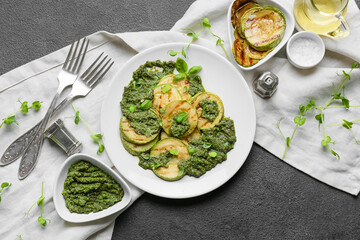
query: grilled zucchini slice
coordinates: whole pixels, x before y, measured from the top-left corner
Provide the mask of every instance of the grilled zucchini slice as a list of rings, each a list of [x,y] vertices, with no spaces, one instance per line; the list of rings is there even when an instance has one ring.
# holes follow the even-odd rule
[[[188,143],[193,139],[199,139],[201,137],[201,133],[199,129],[197,128],[188,136],[180,139],[186,144],[190,144]],[[167,136],[166,132],[162,131],[160,137],[161,140],[168,138],[172,137],[168,135]]]
[[[174,136],[176,137],[180,138],[185,137],[189,135],[193,132],[196,127],[198,123],[198,118],[197,113],[194,107],[190,103],[185,100],[179,100],[171,102],[167,105],[165,109],[165,113],[163,115],[162,122],[162,126],[165,132],[169,135],[173,136],[175,135],[174,134],[171,129],[173,124],[175,126],[178,122],[174,120],[178,115],[178,114],[183,112],[187,114],[187,117],[186,122],[188,122],[189,126],[187,131],[180,136]]]
[[[249,45],[247,41],[244,41],[244,48],[245,54],[249,57],[253,59],[257,59],[260,60],[267,56],[273,49],[272,49],[265,51],[259,51],[253,48]]]
[[[285,17],[280,11],[275,8],[269,7],[265,7],[260,9],[254,8],[247,11],[241,18],[241,30],[244,36],[250,45],[250,46],[259,51],[266,51],[272,49],[278,45],[282,39],[285,31],[286,25]]]
[[[175,87],[171,84],[162,84],[157,86],[154,90],[154,94],[153,103],[152,107],[160,114],[160,109],[165,109],[165,106],[171,102],[175,100],[182,100],[182,97],[177,88]]]
[[[129,142],[125,140],[122,133],[120,133],[120,137],[123,145],[126,151],[127,150],[131,155],[136,156],[137,156],[142,153],[150,151],[151,148],[158,142],[159,136],[159,135],[153,140],[148,143],[140,145],[141,144],[136,144]]]
[[[173,81],[173,79],[176,74],[172,74],[164,77],[159,81],[159,84],[172,84],[178,91],[180,93],[183,100],[189,100],[191,96],[190,95],[188,89],[190,88],[190,84],[189,80],[185,78],[179,81]],[[183,90],[185,89],[186,91]]]
[[[231,21],[234,28],[236,26],[235,21],[236,21],[235,19],[235,15],[236,11],[244,5],[249,2],[252,2],[252,0],[238,0],[234,1],[232,5],[231,16]]]
[[[181,141],[175,138],[167,138],[158,142],[153,148],[150,153],[150,157],[153,156],[158,156],[174,149],[178,150],[177,151],[177,155],[172,155],[168,167],[161,166],[156,168],[154,166],[153,171],[156,175],[162,179],[169,181],[175,181],[181,179],[185,174],[184,169],[178,167],[179,162],[189,160],[190,156],[188,152],[187,146]]]
[[[137,133],[133,127],[130,124],[129,120],[125,117],[123,115],[120,120],[120,131],[124,139],[125,140],[131,143],[138,144],[145,144],[150,142],[154,140],[159,134],[159,132],[149,134],[149,136]]]
[[[246,37],[242,34],[244,33],[241,31],[241,17],[249,10],[255,8],[260,8],[262,7],[258,4],[254,2],[250,2],[245,4],[236,11],[235,16],[235,25],[240,36],[243,38]]]
[[[222,100],[215,94],[209,92],[205,92],[199,94],[195,96],[192,102],[193,105],[196,109],[198,116],[199,119],[198,124],[198,128],[202,130],[211,128],[215,126],[223,118],[224,112],[224,108]],[[212,118],[210,120],[209,117],[205,115],[207,110],[202,108],[204,101],[208,101],[208,103],[215,104],[217,105],[217,115],[215,112],[211,113]],[[208,109],[211,110],[213,109]]]
[[[238,38],[240,39],[235,39],[235,41],[233,43],[232,51],[235,59],[237,63],[241,65],[241,66],[248,67],[252,66],[258,62],[260,60],[251,58],[245,53],[244,48],[244,39]]]

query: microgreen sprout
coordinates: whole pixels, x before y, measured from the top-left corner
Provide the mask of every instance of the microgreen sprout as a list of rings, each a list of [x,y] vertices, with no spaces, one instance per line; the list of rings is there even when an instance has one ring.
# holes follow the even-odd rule
[[[43,103],[39,101],[35,101],[29,106],[27,101],[21,102],[19,98],[18,102],[20,103],[20,108],[14,112],[8,115],[7,117],[2,119],[3,120],[0,124],[0,129],[4,124],[8,125],[13,123],[18,124],[17,120],[16,122],[15,114],[19,112],[23,112],[21,113],[24,114],[28,113],[29,109],[31,109],[31,108],[37,111],[38,110],[41,108],[41,103]]]
[[[2,187],[0,189],[0,193],[5,189],[10,187],[12,184],[7,182],[3,182],[0,187]],[[0,197],[0,203],[1,201],[1,195]]]
[[[79,112],[75,107],[72,103],[72,106],[75,112],[75,116],[74,116],[70,118],[74,118],[74,121],[77,126],[79,122],[79,120],[84,123],[87,128],[88,128],[91,133],[90,137],[91,137],[98,146],[98,149],[97,154],[99,155],[103,152],[105,148],[102,142],[102,139],[103,135],[101,134],[96,134],[90,127],[85,120],[81,117]]]
[[[325,117],[324,110],[329,109],[339,108],[343,108],[348,109],[352,107],[360,107],[360,105],[350,105],[350,100],[345,97],[345,85],[351,78],[350,73],[356,68],[360,66],[358,62],[353,63],[350,71],[348,72],[342,71],[342,74],[337,75],[345,78],[344,79],[341,84],[336,93],[330,95],[330,99],[326,103],[324,106],[317,106],[314,100],[310,100],[308,104],[299,106],[299,110],[300,114],[294,118],[295,126],[291,137],[285,137],[280,127],[280,124],[283,119],[282,117],[276,125],[280,133],[284,140],[286,146],[283,154],[282,159],[284,159],[287,151],[294,137],[295,133],[299,127],[305,124],[306,119],[305,117],[308,112],[313,109],[320,112],[315,116],[315,120],[317,120],[319,125],[319,131],[321,126],[323,138],[321,141],[321,145],[327,148],[336,158],[340,159],[339,154],[333,150],[330,146],[330,144],[335,144],[331,137],[326,134],[325,121]],[[349,121],[345,120],[341,123],[337,124],[327,125],[327,127],[341,125],[350,131],[356,143],[358,144],[358,141],[355,136],[352,130],[352,126],[354,122],[359,121],[360,120]],[[329,106],[337,100],[341,100],[342,106]]]
[[[16,239],[23,240],[24,240],[21,235],[17,235]]]
[[[187,32],[187,36],[191,37],[191,39],[189,43],[184,47],[182,49],[180,52],[178,52],[171,50],[168,51],[169,55],[174,57],[175,56],[178,54],[182,54],[186,59],[187,57],[186,50],[190,45],[191,43],[199,38],[201,32],[202,32],[207,28],[212,36],[216,39],[216,46],[220,46],[226,55],[228,59],[230,58],[225,48],[224,47],[224,40],[221,39],[221,37],[213,33],[211,29],[211,26],[207,17],[206,16],[200,24],[203,27],[197,32],[189,28],[184,28],[181,30],[185,31],[189,31]]]
[[[42,186],[41,195],[38,199],[30,208],[25,214],[25,216],[30,216],[30,212],[31,210],[35,205],[36,203],[40,208],[40,216],[38,218],[38,223],[43,226],[45,227],[47,225],[47,221],[50,225],[51,221],[50,219],[46,219],[43,217],[43,213],[44,201],[45,198],[43,194],[44,184],[44,182],[42,182]]]

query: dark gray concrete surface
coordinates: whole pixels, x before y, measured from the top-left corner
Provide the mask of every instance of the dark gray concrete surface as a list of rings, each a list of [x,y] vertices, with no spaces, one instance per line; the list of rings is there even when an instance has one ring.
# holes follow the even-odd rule
[[[334,189],[311,178],[279,160],[260,147],[255,143],[244,165],[236,175],[222,187],[201,197],[183,200],[171,200],[145,194],[117,219],[112,239],[316,239],[360,239],[360,202],[358,198]],[[0,10],[0,74],[54,51],[71,43],[75,35],[84,36],[99,30],[114,32],[149,30],[168,30],[182,15],[194,0],[112,0],[106,1],[84,0],[73,1],[65,0],[42,1],[2,0]],[[360,0],[356,0],[359,6]]]

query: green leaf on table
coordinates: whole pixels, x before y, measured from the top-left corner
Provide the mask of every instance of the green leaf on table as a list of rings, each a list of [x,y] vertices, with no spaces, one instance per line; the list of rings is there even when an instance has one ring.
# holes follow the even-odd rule
[[[80,119],[79,112],[80,111],[76,111],[74,121],[75,124],[78,125]]]
[[[99,155],[103,152],[105,148],[103,144],[99,144],[99,147],[97,153]]]
[[[290,145],[290,137],[287,137],[286,140],[286,144],[288,148]]]
[[[89,136],[96,141],[100,141],[102,139],[103,135],[101,134],[94,134]]]
[[[351,129],[353,124],[354,123],[346,120],[343,120],[344,123],[341,125],[347,129]]]
[[[24,114],[28,112],[28,103],[29,102],[25,101],[21,103],[20,109],[23,114]]]
[[[42,105],[40,104],[43,102],[38,101],[34,101],[32,104],[32,108],[36,110],[40,109]]]
[[[15,118],[15,115],[11,116],[8,117],[3,119],[4,124],[9,124],[14,123],[18,124]]]
[[[209,19],[206,17],[203,19],[202,26],[209,28],[211,28],[211,26],[209,22]]]

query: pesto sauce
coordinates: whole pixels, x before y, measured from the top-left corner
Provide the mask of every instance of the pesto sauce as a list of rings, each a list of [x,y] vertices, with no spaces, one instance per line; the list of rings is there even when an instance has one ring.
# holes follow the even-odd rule
[[[154,115],[152,111],[148,109],[144,110],[140,108],[141,103],[146,99],[151,100],[153,99],[153,88],[157,85],[161,78],[172,73],[175,68],[175,62],[171,61],[167,62],[156,61],[148,61],[144,64],[139,67],[133,74],[133,78],[130,82],[128,86],[125,87],[122,99],[120,103],[121,109],[123,114],[129,121],[130,125],[134,128],[137,133],[141,134],[145,134],[150,131],[148,129],[152,132],[157,132],[161,129],[158,120],[154,121]],[[135,107],[133,112],[130,111],[130,106]]]
[[[171,151],[167,151],[157,156],[153,155],[149,156],[151,155],[140,156],[139,159],[139,166],[140,166],[145,169],[152,169],[160,167],[160,166],[167,167],[170,161],[173,157],[173,155],[169,152]]]
[[[83,160],[70,166],[67,177],[64,183],[64,188],[62,194],[64,196],[66,205],[70,212],[81,213],[87,214],[93,212],[97,212],[105,209],[122,200],[124,192],[121,186],[110,176],[99,168],[86,161]]]
[[[197,94],[201,92],[205,92],[205,90],[202,84],[202,80],[200,76],[198,75],[194,76],[196,77],[190,79],[189,82],[190,83],[188,91],[191,96],[195,96]]]
[[[176,116],[174,116],[173,119],[170,129],[170,133],[173,137],[180,138],[185,135],[190,128],[190,124],[188,120],[186,120],[180,123],[176,121]]]
[[[215,120],[219,113],[218,104],[214,100],[206,98],[206,99],[201,100],[199,104],[202,109],[202,111],[201,116],[211,122],[212,122]]]
[[[227,159],[227,152],[234,148],[234,145],[236,141],[235,129],[233,120],[229,118],[224,118],[216,125],[212,129],[204,130],[200,138],[191,140],[189,144],[189,149],[195,149],[195,152],[191,155],[189,161],[183,161],[179,163],[179,167],[183,167],[187,175],[195,177],[199,177],[216,166],[217,164],[222,162]],[[208,154],[211,152],[215,152],[217,153],[215,157],[212,157]]]

